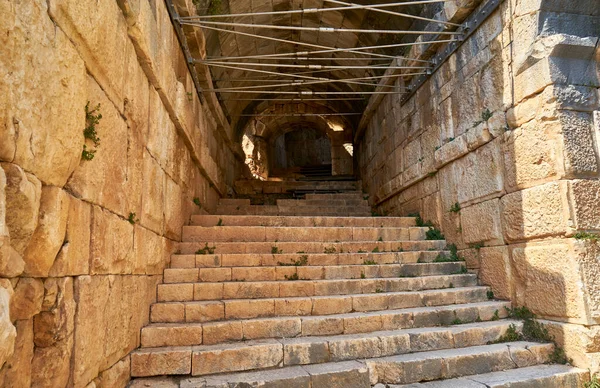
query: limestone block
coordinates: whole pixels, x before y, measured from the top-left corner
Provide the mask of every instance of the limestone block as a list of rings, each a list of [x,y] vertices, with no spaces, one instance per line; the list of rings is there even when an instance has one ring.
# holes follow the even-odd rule
[[[519,188],[529,187],[545,180],[555,179],[561,170],[561,147],[557,135],[557,121],[545,122],[534,121],[524,124],[510,133],[504,146],[504,162],[506,174],[506,182],[508,189],[512,191]]]
[[[53,277],[81,275],[89,273],[90,235],[92,220],[92,206],[88,203],[71,196],[69,196],[68,214],[67,218],[65,238],[63,244],[49,273]]]
[[[134,234],[134,253],[133,258],[134,262],[133,271],[137,274],[151,274],[158,275],[162,274],[163,269],[168,265],[170,252],[166,239],[147,229],[139,225],[135,225]]]
[[[456,161],[456,180],[458,187],[458,202],[462,205],[466,205],[473,201],[486,199],[500,196],[504,190],[503,164],[502,157],[500,150],[500,138],[489,143],[468,154],[464,157]]]
[[[468,152],[467,145],[465,137],[462,136],[447,143],[437,150],[435,152],[435,165],[438,169],[447,164],[467,154]]]
[[[592,134],[593,124],[593,119],[591,114],[578,112],[564,111],[560,115],[559,119],[562,127],[562,131],[564,142],[564,168],[568,175],[577,176],[593,174],[597,174],[599,169],[598,164],[598,157],[594,139]]]
[[[3,237],[0,237],[0,277],[5,277],[10,278],[15,277],[23,273],[25,267],[25,263],[23,260],[21,255],[17,252],[14,249],[10,244],[10,239],[7,235]]]
[[[165,231],[165,235],[175,240],[181,240],[182,229],[184,222],[183,205],[184,195],[180,186],[173,180],[167,177],[166,180],[164,202]]]
[[[83,387],[95,378],[101,370],[105,370],[117,362],[139,345],[138,341],[140,329],[147,321],[149,314],[148,309],[156,294],[156,287],[159,276],[110,276],[80,276],[75,279],[75,297],[78,302],[75,323],[76,330],[73,352],[73,358],[79,361],[73,365],[73,383],[75,387]]]
[[[482,284],[490,286],[496,298],[501,299],[510,300],[512,296],[512,286],[513,280],[511,274],[510,260],[507,247],[503,246],[499,247],[487,247],[481,248],[477,254],[479,255],[480,265],[479,275]]]
[[[513,284],[516,304],[526,306],[541,317],[570,318],[576,321],[585,322],[586,312],[583,287],[580,274],[580,267],[574,253],[566,243],[559,241],[549,241],[543,243],[511,246],[511,271],[513,275]]]
[[[14,294],[11,299],[10,310],[10,316],[13,321],[29,319],[41,311],[44,294],[44,286],[42,280],[31,278],[20,278],[14,289]]]
[[[166,180],[166,175],[154,159],[148,152],[144,152],[143,159],[142,213],[140,215],[140,223],[147,228],[161,235],[164,227],[164,216],[163,209]]]
[[[101,85],[114,105],[118,107],[119,111],[123,112],[123,90],[126,77],[127,61],[126,51],[128,40],[126,22],[116,2],[108,0],[103,0],[99,2],[93,1],[52,0],[48,4],[48,12],[52,19],[77,47],[79,54],[85,62],[87,69]],[[98,30],[97,26],[103,26],[102,30]]]
[[[6,224],[6,197],[5,193],[6,187],[6,176],[3,169],[0,167],[0,238],[4,238],[9,236],[9,231]]]
[[[94,274],[125,274],[132,273],[134,262],[133,254],[134,252],[134,226],[127,220],[121,218],[110,212],[99,207],[94,206],[92,210],[92,220],[90,247],[90,272]]]
[[[32,370],[31,359],[33,355],[34,346],[33,341],[33,329],[32,320],[25,320],[17,321],[16,326],[16,339],[14,345],[14,352],[0,371],[0,383],[2,387],[12,388],[29,387],[31,383],[31,376]]]
[[[47,276],[65,239],[70,200],[68,194],[60,188],[53,186],[43,186],[41,193],[41,199],[39,213],[39,219],[37,227],[23,256],[25,263],[25,274],[31,276],[38,276],[42,277]]]
[[[5,190],[6,200],[6,216],[5,221],[11,237],[11,245],[19,254],[23,254],[31,237],[37,226],[41,192],[41,182],[34,176],[24,172],[18,165],[7,163],[0,164],[6,175],[6,186]]]
[[[600,198],[600,183],[596,180],[573,180],[569,182],[569,197],[571,200],[571,206],[576,229],[583,230],[587,230],[600,229],[600,209],[598,205]]]
[[[119,361],[108,369],[100,373],[100,375],[94,381],[97,388],[125,388],[129,382],[130,378],[130,360],[129,355]]]
[[[592,317],[596,318],[600,317],[600,276],[599,272],[600,254],[600,249],[596,243],[583,241],[574,240],[573,247],[577,256],[577,260],[581,268],[581,275],[585,288],[585,292],[586,300],[588,304],[588,308]]]
[[[133,44],[128,41],[126,45],[127,67],[127,76],[125,80],[124,89],[125,98],[124,101],[124,114],[130,129],[140,135],[145,139],[148,130],[149,112],[149,102],[150,84],[147,77],[139,63]],[[142,1],[136,1],[139,7],[148,7],[149,3]]]
[[[473,243],[484,242],[488,245],[494,245],[503,244],[502,228],[500,218],[500,199],[494,199],[489,201],[484,202],[461,209],[460,212],[462,231],[464,242],[468,244]]]
[[[173,177],[176,176],[175,171],[175,164],[178,159],[177,152],[178,138],[176,129],[167,110],[164,105],[158,92],[151,88],[149,98],[150,112],[148,133],[147,140],[147,148],[150,153],[158,162],[161,167]]]
[[[10,313],[10,301],[13,291],[11,284],[7,280],[0,282],[0,369],[13,354],[16,335],[16,329],[11,322]]]
[[[0,160],[14,162],[36,175],[44,184],[63,186],[77,164],[81,155],[85,122],[85,66],[73,45],[61,30],[57,28],[47,14],[47,3],[42,1],[31,1],[18,6],[2,7],[3,37],[0,43],[5,49],[0,64],[7,75],[0,83],[3,92],[0,114],[0,136],[3,140],[0,146]]]
[[[552,182],[545,184],[506,195],[501,199],[502,213],[502,222],[506,240],[515,241],[533,238],[537,238],[565,233],[567,228],[566,221],[568,217],[565,213],[568,209],[566,202],[566,183]]]
[[[35,348],[32,361],[32,386],[51,387],[67,386],[70,375],[70,363],[73,343],[74,319],[76,305],[73,296],[73,278],[65,278],[55,279],[51,278],[45,281],[46,291],[53,290],[52,305],[48,307],[47,311],[43,311],[34,317],[34,338]]]
[[[104,92],[92,77],[88,75],[87,84],[87,90],[90,107],[93,108],[100,104],[99,112],[103,115],[96,127],[100,143],[92,160],[82,160],[66,185],[76,197],[104,207],[122,216],[127,216],[131,210],[125,208],[126,200],[127,165],[124,161],[125,156],[128,155],[128,145],[127,126],[119,111],[113,105]],[[88,148],[93,145],[88,143]],[[86,12],[90,12],[89,8]]]

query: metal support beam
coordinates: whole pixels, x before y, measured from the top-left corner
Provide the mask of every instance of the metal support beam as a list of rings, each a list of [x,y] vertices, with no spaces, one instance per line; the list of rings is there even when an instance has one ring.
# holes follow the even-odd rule
[[[354,112],[349,112],[345,113],[300,113],[278,114],[242,114],[238,116],[245,117],[310,117],[315,116],[319,117],[326,116],[355,116],[362,115],[362,113]]]
[[[225,62],[213,61],[195,60],[195,62],[209,66],[218,65],[232,65],[236,66],[241,65],[247,66],[266,67],[290,68],[318,70],[329,69],[367,69],[376,70],[399,69],[406,69],[410,70],[417,69],[427,69],[430,67],[422,66],[388,66],[384,65],[376,66],[361,66],[337,65],[299,64],[285,64],[263,63],[235,62]]]

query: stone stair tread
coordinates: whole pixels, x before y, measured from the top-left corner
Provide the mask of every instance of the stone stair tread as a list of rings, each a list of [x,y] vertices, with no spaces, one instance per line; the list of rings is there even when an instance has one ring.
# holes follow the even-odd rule
[[[281,367],[277,364],[271,369],[248,372],[238,372],[200,377],[185,377],[170,381],[180,383],[180,387],[228,387],[233,383],[243,383],[247,386],[282,384],[276,386],[307,387],[323,387],[336,382],[340,385],[356,388],[369,387],[381,382],[386,383],[391,380],[407,380],[412,383],[446,377],[460,377],[473,370],[479,370],[483,373],[490,373],[503,370],[534,366],[546,362],[553,345],[521,341],[517,342],[427,351],[353,361],[333,362],[309,365]],[[137,362],[137,357],[141,355],[142,361],[152,361],[152,350],[145,349],[132,356],[132,376],[147,376],[147,363]],[[190,364],[166,374],[178,374],[185,369],[189,369],[188,374],[193,372],[192,361],[194,357],[188,357]],[[429,368],[414,368],[417,361],[428,364]],[[181,354],[192,353],[191,348],[182,349]],[[451,371],[443,365],[456,367]],[[170,352],[179,353],[171,347]],[[162,367],[161,372],[167,370]]]
[[[580,388],[587,377],[589,371],[565,365],[553,365],[539,365],[477,375],[466,376],[461,378],[403,385],[388,385],[387,387],[382,384],[374,386],[374,388],[498,388],[525,387],[528,383],[527,387],[566,388]]]
[[[379,252],[343,253],[326,254],[321,252],[305,253],[301,251],[297,253],[283,253],[279,254],[265,253],[225,253],[201,255],[193,254],[175,254],[171,256],[171,268],[202,268],[225,267],[251,267],[274,266],[281,262],[297,260],[306,255],[310,265],[320,266],[329,265],[360,265],[366,260],[373,260],[380,264],[407,264],[432,263],[439,254],[449,254],[444,250],[436,250],[432,251]]]
[[[260,224],[272,226],[314,226],[315,224],[323,226],[328,226],[345,225],[345,227],[358,226],[368,227],[395,226],[415,226],[415,217],[354,217],[342,216],[338,217],[320,216],[294,216],[242,215],[215,215],[193,215],[191,221],[194,226],[215,226],[220,218],[223,224],[228,225],[235,223],[239,226],[262,226]]]

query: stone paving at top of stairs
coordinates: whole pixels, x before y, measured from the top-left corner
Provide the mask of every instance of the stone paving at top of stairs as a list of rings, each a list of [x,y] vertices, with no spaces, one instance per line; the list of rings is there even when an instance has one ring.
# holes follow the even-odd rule
[[[249,200],[223,200],[219,209],[253,215],[202,215],[192,217],[191,225],[184,227],[182,241],[157,289],[157,301],[150,308],[150,323],[141,331],[141,348],[131,354],[132,387],[208,387],[231,388],[266,387],[351,388],[396,386],[434,388],[482,386],[509,387],[579,388],[588,376],[580,370],[541,365],[549,361],[554,345],[525,342],[495,343],[510,329],[521,330],[521,323],[507,318],[508,302],[494,300],[487,287],[478,284],[476,274],[467,272],[464,262],[436,260],[449,254],[445,240],[426,240],[427,227],[417,227],[414,218],[370,217],[345,217],[350,211],[367,214],[366,201],[358,191],[348,194],[308,194],[305,200],[280,200],[277,206],[250,205]],[[306,216],[285,215],[299,212],[306,212]]]

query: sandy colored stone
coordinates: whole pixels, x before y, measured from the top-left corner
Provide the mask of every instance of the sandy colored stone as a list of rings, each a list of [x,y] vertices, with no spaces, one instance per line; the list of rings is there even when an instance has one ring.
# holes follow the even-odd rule
[[[0,237],[0,276],[10,278],[15,277],[23,273],[25,267],[25,263],[22,258],[22,257],[10,244],[10,239],[7,235],[3,237]]]
[[[137,377],[161,375],[188,374],[191,372],[191,348],[162,348],[155,350],[144,350],[136,352],[131,355],[131,373],[132,377]]]
[[[134,243],[133,233],[134,227],[129,221],[119,217],[112,213],[99,207],[94,206],[92,209],[92,215],[93,221],[91,229],[90,256],[91,256],[90,268],[91,274],[125,274],[132,273],[134,265]]]
[[[2,281],[0,284],[0,360],[0,367],[13,355],[15,340],[17,332],[11,321],[9,308],[11,296],[13,295],[13,291],[12,287],[8,281]]]
[[[270,340],[256,342],[244,347],[225,345],[210,347],[201,351],[194,351],[192,354],[192,375],[196,376],[236,371],[241,371],[281,366],[283,362],[283,345],[276,341]]]
[[[552,182],[532,188],[509,194],[501,198],[502,214],[502,220],[506,240],[515,241],[538,237],[542,237],[560,234],[565,232],[566,226],[565,204],[564,199],[566,195],[566,183]]]
[[[31,278],[20,278],[14,289],[14,294],[11,299],[10,310],[10,314],[12,321],[29,319],[41,311],[44,294],[44,286],[42,280]]]
[[[143,157],[143,174],[142,197],[142,210],[139,216],[141,225],[161,235],[164,228],[164,220],[163,205],[166,181],[166,176],[164,172],[148,152],[144,152]]]
[[[182,188],[174,181],[172,179],[166,178],[165,191],[165,200],[163,210],[164,210],[165,224],[165,233],[167,237],[177,240],[181,240],[182,227],[185,222],[185,215],[183,209],[183,199],[184,197]],[[183,150],[179,150],[178,154],[183,153]]]
[[[19,254],[23,254],[37,226],[40,203],[41,189],[41,182],[34,176],[24,172],[18,165],[7,163],[1,163],[0,165],[4,171],[6,178],[6,183],[5,191],[6,199],[6,216],[5,221],[11,237],[11,245]]]
[[[67,193],[58,187],[50,186],[42,186],[38,225],[23,256],[25,263],[25,274],[31,276],[48,276],[50,270],[64,242],[69,212],[70,199]]]
[[[460,210],[462,233],[465,243],[483,243],[494,245],[503,243],[502,228],[500,220],[500,201],[496,199],[488,201],[464,208]]]
[[[81,275],[89,273],[90,233],[92,222],[92,208],[88,203],[71,196],[69,196],[68,214],[66,224],[66,231],[63,244],[49,273],[50,276],[60,276]]]
[[[112,366],[108,369],[100,373],[98,377],[94,381],[97,388],[125,388],[130,380],[130,360],[129,355]]]
[[[600,199],[600,186],[597,180],[574,180],[569,183],[569,189],[573,214],[577,229],[582,230],[587,230],[600,229],[600,210],[597,205]]]
[[[152,231],[138,224],[134,225],[134,251],[131,260],[134,260],[133,268],[133,272],[137,274],[160,275],[167,264],[169,260],[169,256],[172,251],[168,240]]]
[[[73,278],[61,278],[59,279],[48,279],[45,284],[46,292],[55,292],[55,295],[44,298],[53,300],[52,305],[48,307],[47,311],[43,311],[34,317],[34,338],[35,348],[32,361],[32,385],[46,387],[67,386],[70,374],[74,327],[75,303],[73,296]]]
[[[0,83],[0,89],[5,91],[0,105],[6,106],[0,110],[0,136],[3,140],[0,146],[0,160],[14,162],[33,174],[47,185],[63,186],[77,165],[81,156],[85,123],[85,66],[73,44],[48,16],[46,2],[34,1],[14,7],[2,7],[3,26],[2,33],[6,38],[0,44],[6,48],[0,66],[7,75]]]
[[[494,294],[495,298],[507,300],[512,298],[512,289],[513,279],[511,275],[510,259],[508,255],[508,249],[503,246],[499,247],[486,247],[482,248],[477,252],[480,262],[479,276],[482,284],[490,286]]]
[[[14,345],[14,352],[0,371],[0,383],[3,387],[12,388],[29,387],[32,381],[31,375],[33,371],[31,363],[34,349],[33,338],[33,330],[32,319],[22,320],[16,322],[16,339]]]

